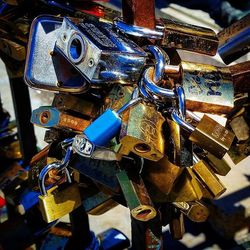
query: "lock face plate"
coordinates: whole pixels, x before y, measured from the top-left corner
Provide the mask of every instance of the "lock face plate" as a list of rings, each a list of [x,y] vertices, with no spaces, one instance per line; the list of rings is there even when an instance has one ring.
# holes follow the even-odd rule
[[[204,115],[200,122],[199,122],[197,126],[190,136],[189,139],[196,144],[201,147],[213,154],[217,157],[221,159],[227,152],[230,148],[235,136],[232,132],[228,130],[224,127],[206,115]]]
[[[211,65],[188,62],[183,61],[181,64],[183,68],[183,86],[185,93],[186,103],[187,109],[201,112],[210,113],[223,114],[231,112],[234,106],[234,89],[231,74],[229,69],[225,67],[216,67]]]
[[[76,93],[84,92],[88,89],[88,85],[84,78],[67,62],[65,58],[58,53],[54,52],[55,43],[60,31],[60,29],[63,19],[58,17],[47,16],[40,16],[33,21],[31,27],[25,67],[24,78],[26,83],[32,88],[52,91],[56,91]]]
[[[56,186],[52,188],[53,189],[48,190],[48,195],[46,196],[39,195],[39,203],[41,212],[43,217],[45,221],[49,223],[62,217],[67,214],[71,212],[79,206],[81,205],[81,199],[80,194],[77,183],[75,183],[70,185],[66,188],[62,190],[58,191]]]

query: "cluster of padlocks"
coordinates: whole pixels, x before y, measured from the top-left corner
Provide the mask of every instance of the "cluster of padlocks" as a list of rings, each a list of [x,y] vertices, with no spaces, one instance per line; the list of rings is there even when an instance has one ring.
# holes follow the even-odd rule
[[[30,87],[44,91],[56,92],[51,106],[41,106],[32,112],[31,122],[35,125],[47,128],[44,139],[49,145],[32,158],[29,173],[29,186],[34,192],[35,199],[20,208],[23,212],[39,201],[40,210],[45,221],[49,223],[61,218],[83,204],[87,214],[100,215],[119,204],[129,207],[133,220],[145,222],[161,217],[160,222],[155,224],[158,228],[169,223],[173,239],[181,239],[184,232],[183,215],[187,216],[191,221],[204,222],[210,213],[204,201],[217,198],[227,190],[216,175],[226,176],[234,163],[237,163],[249,155],[249,121],[248,98],[249,62],[221,67],[181,60],[176,49],[191,51],[204,55],[213,56],[217,53],[219,44],[218,35],[212,30],[180,22],[171,18],[159,20],[155,30],[148,29],[127,24],[120,18],[99,18],[89,15],[82,14],[81,18],[63,17],[45,15],[37,17],[31,24],[24,76],[25,81]],[[238,58],[240,53],[235,41],[228,36],[228,31],[222,31],[219,51],[226,64]],[[209,113],[223,116],[227,121],[224,127],[209,115]],[[196,112],[207,113],[200,118]],[[249,22],[249,15],[242,22]]]

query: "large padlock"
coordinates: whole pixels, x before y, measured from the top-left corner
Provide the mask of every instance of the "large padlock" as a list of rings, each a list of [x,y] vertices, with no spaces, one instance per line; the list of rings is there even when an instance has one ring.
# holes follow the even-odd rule
[[[169,224],[171,236],[174,240],[178,240],[182,239],[185,232],[184,219],[183,213],[182,213],[177,209],[174,206],[171,211],[171,219]]]
[[[121,154],[127,155],[132,152],[142,157],[153,161],[157,161],[164,157],[164,139],[162,130],[162,126],[165,120],[161,113],[157,111],[155,107],[145,103],[139,103],[139,104],[131,108],[125,116],[125,119],[123,119],[122,127],[121,129],[119,138],[120,142],[120,146],[118,146],[117,152]]]
[[[186,130],[191,133],[188,139],[197,145],[213,154],[220,159],[224,157],[224,156],[230,148],[235,136],[233,133],[205,114],[203,117],[195,128],[191,125],[180,118],[174,110],[172,113],[172,117],[175,122],[181,126]]]
[[[137,83],[147,58],[147,53],[136,44],[123,35],[116,32],[112,28],[112,24],[105,22],[92,20],[85,18],[79,19],[69,18],[65,17],[61,26],[59,35],[56,42],[56,48],[83,76],[88,82],[100,84],[101,83],[110,83],[114,82],[119,83]]]
[[[231,112],[234,107],[234,79],[230,70],[229,67],[218,67],[207,64],[196,63],[192,62],[182,61],[175,72],[172,65],[166,65],[165,72],[169,78],[174,78],[176,82],[181,82],[185,92],[185,96],[186,104],[187,109],[201,112],[214,113],[222,114]]]
[[[132,99],[121,107],[119,110],[115,111],[111,109],[107,109],[104,113],[91,123],[83,132],[87,137],[89,141],[98,146],[104,146],[114,137],[118,134],[121,128],[122,122],[122,120],[119,115],[120,115],[129,108],[137,104],[141,101],[141,98],[134,98],[136,99]]]
[[[121,186],[122,191],[126,201],[127,205],[130,210],[132,217],[138,220],[143,221],[147,221],[153,219],[157,214],[146,188],[142,179],[139,175],[129,173],[129,174],[124,170],[122,170],[116,175]]]
[[[33,110],[31,118],[31,122],[36,125],[39,126],[47,128],[51,128],[52,127],[68,129],[79,132],[83,130],[89,125],[91,121],[73,116],[59,111],[58,109],[50,106],[42,106],[37,109]]]
[[[194,164],[192,167],[193,172],[194,172],[197,177],[197,179],[201,182],[201,186],[205,187],[204,188],[203,197],[212,199],[217,198],[225,192],[226,190],[225,186],[222,184],[218,178],[205,162],[201,160],[194,154]]]

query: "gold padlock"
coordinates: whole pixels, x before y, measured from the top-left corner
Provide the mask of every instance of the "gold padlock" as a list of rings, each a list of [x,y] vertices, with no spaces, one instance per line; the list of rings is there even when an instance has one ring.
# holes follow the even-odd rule
[[[177,208],[185,215],[191,220],[195,222],[202,222],[206,221],[209,215],[209,211],[207,207],[205,205],[198,201],[194,201],[196,202],[173,202],[172,204]]]
[[[193,201],[200,200],[203,196],[202,190],[200,185],[196,178],[196,177],[193,172],[192,169],[187,167],[188,168],[185,168],[180,176],[176,181],[175,185],[174,185],[172,190],[168,196],[167,199],[171,202],[178,201],[182,202],[183,201]]]
[[[164,138],[162,132],[162,125],[165,120],[161,113],[156,110],[154,106],[151,106],[145,103],[140,103],[135,106],[130,108],[127,112],[128,116],[124,113],[123,119],[122,120],[123,122],[120,134],[120,146],[117,151],[118,153],[122,154],[127,155],[132,152],[148,160],[157,161],[164,157]]]
[[[205,192],[203,192],[203,197],[206,198],[212,198],[210,199],[218,198],[221,194],[225,192],[226,190],[225,186],[222,184],[218,178],[205,162],[201,160],[195,155],[194,154],[195,162],[195,163],[192,168],[193,171],[197,177],[197,178],[201,183],[201,185],[205,188]]]
[[[39,203],[41,212],[44,220],[48,223],[49,223],[58,219],[71,212],[75,209],[81,205],[81,199],[79,190],[77,182],[73,184],[69,184],[66,188],[64,188],[60,190],[59,191],[57,186],[55,186],[48,190],[47,195],[40,195],[39,198]]]

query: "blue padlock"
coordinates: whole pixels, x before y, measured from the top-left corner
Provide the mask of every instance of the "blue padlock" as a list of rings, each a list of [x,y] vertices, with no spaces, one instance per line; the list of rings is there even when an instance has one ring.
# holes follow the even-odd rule
[[[121,128],[122,122],[122,121],[119,115],[130,107],[137,104],[137,103],[141,101],[141,98],[137,98],[131,100],[125,104],[117,111],[111,110],[113,109],[108,109],[92,123],[86,128],[83,132],[92,143],[98,146],[104,146],[114,137],[118,134]]]

